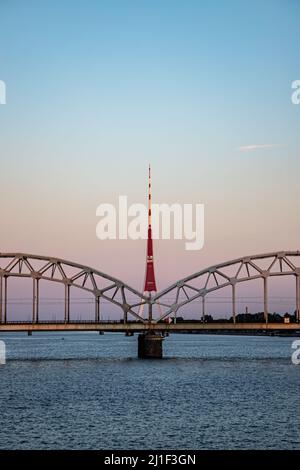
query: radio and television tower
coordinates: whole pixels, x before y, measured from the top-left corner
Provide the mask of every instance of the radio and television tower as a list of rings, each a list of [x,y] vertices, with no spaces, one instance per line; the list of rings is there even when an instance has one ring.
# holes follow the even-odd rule
[[[152,216],[151,212],[152,208],[152,204],[151,183],[151,168],[149,164],[148,187],[148,230],[147,245],[146,264],[146,268],[144,286],[143,293],[148,295],[151,299],[151,293],[157,291],[155,277],[154,266],[153,251],[152,228]],[[152,306],[153,305],[149,304],[149,320],[152,321]],[[139,314],[142,315],[144,303],[140,305]]]
[[[148,197],[148,229],[147,248],[146,265],[146,269],[144,289],[144,293],[149,293],[151,296],[151,292],[157,291],[155,278],[154,265],[153,252],[152,229],[152,216],[151,212],[152,208],[151,191],[151,168],[149,164],[149,174]]]

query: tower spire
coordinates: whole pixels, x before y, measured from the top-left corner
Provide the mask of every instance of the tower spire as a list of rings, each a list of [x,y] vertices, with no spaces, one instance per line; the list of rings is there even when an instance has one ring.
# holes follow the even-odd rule
[[[144,292],[150,293],[153,291],[157,291],[155,278],[154,267],[153,252],[152,229],[152,201],[151,178],[151,167],[149,163],[148,184],[148,231],[147,246],[146,267],[146,271],[144,288]]]

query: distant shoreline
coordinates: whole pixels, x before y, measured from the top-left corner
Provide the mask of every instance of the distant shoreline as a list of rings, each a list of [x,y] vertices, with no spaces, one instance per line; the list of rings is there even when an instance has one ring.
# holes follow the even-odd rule
[[[172,331],[171,334],[191,334],[220,335],[243,336],[260,336],[283,337],[300,337],[300,332],[294,331],[278,331],[274,330],[270,331],[266,331],[258,330],[260,331],[248,330],[191,330],[187,331]]]

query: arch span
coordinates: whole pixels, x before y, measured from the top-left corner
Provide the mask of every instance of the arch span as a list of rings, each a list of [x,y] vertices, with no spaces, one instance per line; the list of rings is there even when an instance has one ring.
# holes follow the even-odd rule
[[[205,299],[206,295],[217,290],[230,286],[232,290],[232,312],[234,323],[236,316],[236,284],[256,279],[262,279],[264,290],[264,310],[265,320],[268,321],[268,278],[272,276],[283,276],[290,275],[295,276],[296,282],[295,291],[297,320],[300,321],[300,251],[282,251],[256,255],[248,256],[232,260],[207,268],[182,279],[157,294],[153,299],[154,304],[158,302],[163,306],[165,311],[158,320],[159,322],[172,313],[176,316],[177,312],[181,307],[198,298],[202,298],[202,315],[204,320],[205,310]]]
[[[120,280],[90,267],[62,259],[53,257],[36,255],[21,253],[0,253],[0,321],[7,322],[7,285],[9,277],[31,278],[33,283],[32,308],[32,322],[39,322],[39,281],[43,280],[60,283],[65,286],[64,305],[64,319],[66,323],[70,322],[71,317],[70,304],[70,293],[71,289],[76,288],[93,294],[95,299],[95,321],[100,322],[100,300],[103,299],[112,303],[121,308],[124,315],[124,320],[126,323],[128,314],[130,314],[138,320],[145,322],[146,320],[138,314],[139,306],[147,302],[147,297],[137,291]]]

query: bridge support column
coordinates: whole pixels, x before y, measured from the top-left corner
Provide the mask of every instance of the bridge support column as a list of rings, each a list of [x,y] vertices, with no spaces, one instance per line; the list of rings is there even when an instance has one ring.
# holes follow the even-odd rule
[[[144,359],[159,359],[163,357],[163,351],[162,344],[163,338],[162,334],[154,331],[150,331],[146,333],[139,334],[138,339],[138,357]]]
[[[205,297],[203,294],[202,299],[202,321],[204,324],[205,320]]]

